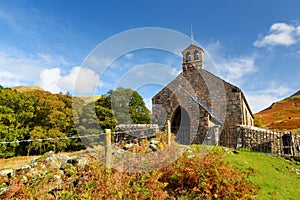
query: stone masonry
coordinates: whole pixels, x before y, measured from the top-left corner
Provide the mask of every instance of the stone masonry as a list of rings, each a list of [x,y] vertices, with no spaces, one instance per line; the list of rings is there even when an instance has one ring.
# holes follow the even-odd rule
[[[210,127],[217,125],[223,128],[233,128],[239,125],[253,125],[253,115],[242,91],[237,87],[225,81],[204,69],[204,50],[196,45],[192,44],[182,52],[183,56],[182,71],[177,77],[152,98],[152,122],[161,126],[165,125],[168,119],[172,125],[172,132],[176,134],[177,139],[184,144],[198,143],[203,143],[206,135]],[[223,136],[221,134],[220,142]]]

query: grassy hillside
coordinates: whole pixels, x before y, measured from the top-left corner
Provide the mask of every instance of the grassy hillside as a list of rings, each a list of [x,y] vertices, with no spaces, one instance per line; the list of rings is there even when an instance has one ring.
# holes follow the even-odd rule
[[[30,92],[35,90],[39,90],[43,91],[43,89],[41,87],[37,86],[18,86],[11,88],[14,89],[18,91],[19,92]]]
[[[41,87],[37,86],[17,86],[12,88],[13,89],[19,92],[30,92],[38,90],[40,91],[44,91]],[[94,102],[101,98],[103,96],[76,96],[73,98],[77,98],[82,100],[86,103],[89,103]]]
[[[87,104],[93,102],[95,102],[99,99],[103,97],[101,96],[75,96],[75,98],[78,98],[82,100]]]
[[[300,127],[300,91],[298,91],[298,92],[291,96],[287,98],[272,104],[270,107],[254,115],[255,116],[256,126],[264,127],[267,128],[271,129],[288,130],[292,130],[299,129]]]
[[[249,176],[249,180],[253,183],[257,185],[261,188],[257,199],[300,199],[300,163],[297,163],[294,161],[287,160],[283,158],[270,156],[263,153],[259,153],[242,151],[237,154],[231,154],[225,155],[225,160],[230,162],[231,165],[241,169],[244,171],[253,171],[253,175]]]

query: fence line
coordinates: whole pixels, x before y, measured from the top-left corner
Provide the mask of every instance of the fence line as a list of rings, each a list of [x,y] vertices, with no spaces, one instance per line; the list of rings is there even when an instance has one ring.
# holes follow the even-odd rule
[[[60,140],[77,139],[92,137],[97,137],[106,135],[105,134],[104,132],[100,132],[102,133],[96,134],[81,135],[75,136],[63,137],[47,138],[29,139],[20,140],[10,141],[4,141],[0,142],[0,144],[5,144],[22,143],[39,142],[55,140]],[[134,133],[142,131],[152,130],[155,128],[147,128],[143,129],[139,129],[123,131],[114,132],[110,133],[113,135],[117,135],[129,133]],[[140,137],[143,138],[145,138],[145,136]]]
[[[276,132],[268,130],[250,126],[239,125],[235,128],[224,128],[221,133],[219,129],[216,133],[215,128],[212,133],[208,133],[210,138],[215,138],[217,136],[213,134],[218,134],[216,139],[212,145],[219,145],[234,148],[240,148],[264,152],[279,155],[285,155],[300,156],[300,136],[292,135],[291,133],[283,132]],[[171,125],[169,121],[165,126],[157,126],[148,128],[136,127],[130,127],[129,126],[130,130],[126,130],[111,132],[111,136],[113,144],[110,145],[116,145],[120,143],[127,143],[136,140],[148,139],[153,137],[157,134],[158,130],[164,129],[168,133],[167,142],[170,145]],[[0,145],[5,145],[15,143],[23,143],[38,142],[58,140],[77,139],[93,137],[99,137],[107,135],[104,132],[97,134],[79,135],[66,137],[46,138],[32,139],[9,141],[4,141],[0,142]],[[185,130],[183,127],[176,136],[177,136],[176,140],[181,143],[184,143],[189,133],[184,133],[189,131],[189,129]]]
[[[77,139],[89,137],[97,137],[103,135],[105,135],[105,133],[101,133],[97,134],[84,135],[76,136],[64,137],[48,138],[32,139],[22,140],[8,141],[4,141],[0,142],[0,144],[6,144],[19,143],[34,142],[38,142],[54,140],[62,140],[73,139]]]
[[[126,141],[122,140],[116,143],[112,144],[111,145],[112,140],[111,136],[112,136],[111,130],[110,129],[106,129],[105,138],[105,163],[108,168],[110,168],[112,160],[112,146],[116,145],[117,144],[124,143],[124,142],[126,143],[130,141],[138,139],[139,140],[144,139],[148,139],[154,137],[157,133],[158,131],[155,126],[155,128],[149,128],[151,129],[155,129],[156,131],[155,133],[150,135],[144,136],[138,138],[130,139]],[[167,132],[167,143],[170,147],[171,141],[171,124],[169,120],[167,122],[167,128],[166,126]],[[139,129],[135,130],[137,131],[141,130]]]
[[[131,142],[137,140],[149,139],[155,137],[157,134],[159,130],[157,127],[151,128],[138,128],[130,130],[111,132],[111,129],[105,129],[105,133],[93,134],[74,136],[66,137],[46,138],[32,139],[22,140],[8,141],[4,141],[0,142],[0,145],[6,145],[16,143],[21,143],[40,142],[57,140],[78,139],[92,137],[97,137],[104,136],[104,144],[101,145],[103,146],[105,153],[105,158],[104,156],[105,163],[109,166],[111,162],[112,148],[112,147],[122,143],[122,144]],[[125,140],[124,140],[124,135],[128,135],[131,137]],[[116,140],[116,138],[120,138],[120,135],[122,135],[122,140]],[[168,135],[168,137],[171,137],[171,131]],[[145,132],[150,133],[145,135]],[[129,134],[134,133],[134,136]],[[137,133],[142,133],[140,134],[135,134]],[[168,143],[169,145],[169,140]]]
[[[286,132],[277,132],[259,128],[250,126],[245,126],[241,125],[234,128],[226,128],[222,131],[221,138],[221,145],[233,148],[239,148],[251,150],[279,155],[300,156],[300,136],[294,135],[290,133]]]

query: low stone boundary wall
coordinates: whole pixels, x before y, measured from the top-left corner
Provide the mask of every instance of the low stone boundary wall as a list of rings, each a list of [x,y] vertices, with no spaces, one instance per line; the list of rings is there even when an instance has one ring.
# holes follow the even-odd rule
[[[159,130],[159,126],[156,124],[120,124],[115,127],[115,132],[113,133],[114,137],[114,142],[124,141],[129,140],[136,138],[148,138],[153,136],[157,134]]]
[[[300,135],[294,135],[290,133],[286,132],[277,132],[255,127],[251,126],[240,125],[235,128],[222,130],[221,138],[220,141],[220,145],[228,147],[237,148],[243,148],[263,152],[281,155],[285,155],[300,156]]]

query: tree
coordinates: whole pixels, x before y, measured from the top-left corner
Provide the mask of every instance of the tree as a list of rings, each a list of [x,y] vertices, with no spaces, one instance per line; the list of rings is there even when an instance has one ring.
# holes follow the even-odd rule
[[[35,141],[28,145],[28,156],[32,150],[33,150],[35,154],[41,154],[43,153],[51,150],[56,151],[61,151],[66,149],[68,145],[69,141],[69,139],[62,139],[58,140],[54,139],[48,139],[51,138],[63,138],[67,136],[58,129],[59,128],[54,128],[47,130],[40,126],[36,126],[31,132],[30,130],[30,138]]]
[[[103,129],[107,128],[111,128],[110,124],[104,124],[107,122],[101,118],[101,120],[100,121],[96,114],[96,113],[98,109],[100,113],[102,109],[101,105],[96,108],[95,107],[95,103],[93,102],[88,104],[82,106],[81,109],[77,108],[77,114],[75,115],[78,115],[76,121],[78,134],[83,137],[81,139],[85,145],[86,146],[90,146],[102,144],[103,145],[104,138],[100,136],[103,133]],[[104,116],[104,118],[109,116],[108,114]],[[89,137],[84,137],[86,136],[91,136]]]
[[[68,137],[74,136],[78,136],[74,120],[78,119],[78,117],[73,118],[73,100],[71,96],[67,94],[66,96],[61,93],[57,94],[52,94],[48,92],[35,90],[29,93],[37,97],[38,97],[35,105],[36,111],[36,116],[34,120],[34,126],[41,126],[43,130],[46,130],[46,132],[43,132],[43,135],[48,135],[48,137],[53,137],[59,135],[63,137],[67,136]],[[68,140],[66,147],[60,148],[63,146],[59,142],[51,143],[53,150],[79,150],[84,148],[83,144],[79,139],[75,138],[75,139]],[[83,103],[77,100],[79,99],[74,98],[74,102],[77,104]],[[42,153],[47,150],[47,148],[43,148]],[[54,144],[58,145],[55,147],[52,145]]]
[[[5,142],[10,142],[27,139],[29,138],[29,131],[33,124],[32,122],[34,117],[34,105],[36,98],[32,96],[26,94],[20,93],[14,90],[10,89],[2,89],[0,92],[0,141]],[[0,157],[9,157],[17,155],[23,155],[26,151],[26,143],[22,143],[14,142],[15,143],[5,144],[0,146]]]
[[[109,128],[112,129],[118,124],[141,123],[150,123],[150,112],[146,107],[142,98],[137,92],[130,89],[120,88],[110,91],[95,102],[90,103],[85,105],[83,101],[78,98],[73,98],[68,94],[54,94],[39,90],[34,90],[22,92],[0,86],[0,142],[12,142],[7,144],[0,144],[0,157],[9,157],[19,155],[26,155],[30,153],[41,154],[50,150],[59,151],[84,149],[83,143],[93,145],[103,141],[102,137],[87,137],[70,139],[50,140],[46,138],[62,138],[76,136],[95,135],[103,133],[103,129]],[[21,140],[28,140],[23,142],[18,142]]]
[[[115,90],[111,90],[103,97],[96,102],[96,111],[100,121],[103,121],[103,116],[109,115],[108,119],[106,121],[110,119],[114,118],[117,124],[130,124],[134,123],[139,124],[143,124],[150,123],[151,121],[150,111],[146,107],[144,102],[141,96],[137,92],[132,90],[128,88],[122,88],[120,87]],[[102,108],[112,109],[112,114],[106,110],[106,115],[105,114],[105,110]],[[112,121],[114,120],[109,120]]]
[[[138,93],[139,92],[134,91],[132,94],[129,104],[129,111],[131,118],[135,124],[147,124],[151,123],[151,117],[150,112],[146,106],[142,98]]]

